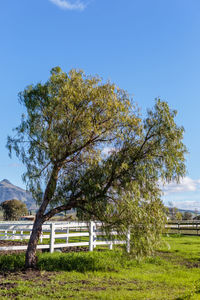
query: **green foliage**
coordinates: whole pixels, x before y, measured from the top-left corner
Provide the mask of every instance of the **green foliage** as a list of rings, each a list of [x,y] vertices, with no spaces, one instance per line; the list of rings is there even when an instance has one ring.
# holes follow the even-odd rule
[[[20,218],[21,217],[28,214],[28,210],[27,209],[26,204],[19,200],[15,199],[11,200],[7,200],[1,203],[1,208],[2,206],[4,216],[4,220],[19,220]]]
[[[176,215],[176,220],[182,220],[183,218],[183,216],[181,212],[177,212]]]
[[[77,210],[80,217],[104,221],[107,225],[105,230],[116,229],[123,239],[129,227],[131,226],[131,238],[135,255],[148,254],[152,252],[157,243],[165,221],[165,216],[161,199],[160,181],[167,182],[180,179],[185,173],[185,157],[186,149],[182,142],[184,130],[175,123],[176,111],[171,110],[166,102],[157,99],[154,108],[148,111],[146,118],[142,119],[136,107],[126,92],[120,89],[110,82],[103,83],[99,77],[86,76],[82,71],[72,70],[66,74],[59,67],[52,69],[50,79],[45,83],[27,87],[20,95],[20,102],[25,106],[27,113],[23,115],[21,124],[16,128],[16,134],[14,138],[9,137],[7,145],[11,155],[13,150],[26,166],[28,171],[23,175],[33,195],[41,205],[36,218],[43,222],[59,212],[73,208]],[[47,207],[51,207],[48,212]]]
[[[183,220],[192,220],[193,218],[193,216],[191,212],[187,212],[187,211],[183,213]]]
[[[21,254],[14,254],[0,255],[0,268],[1,272],[16,271],[22,270],[24,268],[25,256],[23,253]]]

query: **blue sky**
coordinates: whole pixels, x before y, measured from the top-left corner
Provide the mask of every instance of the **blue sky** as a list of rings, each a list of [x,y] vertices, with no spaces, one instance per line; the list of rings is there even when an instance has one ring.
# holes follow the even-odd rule
[[[199,137],[200,127],[199,115],[200,109],[200,0],[82,0],[78,1],[52,0],[0,0],[0,102],[1,100],[0,121],[0,180],[7,178],[14,184],[24,187],[21,177],[24,168],[16,158],[10,160],[5,146],[8,134],[12,134],[12,129],[19,124],[23,109],[18,102],[17,94],[30,84],[48,80],[51,67],[59,65],[67,72],[72,68],[81,68],[88,74],[98,74],[106,80],[109,79],[130,93],[141,108],[143,112],[154,104],[154,99],[158,96],[167,101],[171,107],[178,110],[177,123],[185,127],[185,134],[184,141],[189,151],[187,158],[187,177],[182,180],[180,187],[173,183],[165,188],[164,202],[173,201],[176,206],[184,208],[200,208],[200,161],[199,157],[200,141]]]

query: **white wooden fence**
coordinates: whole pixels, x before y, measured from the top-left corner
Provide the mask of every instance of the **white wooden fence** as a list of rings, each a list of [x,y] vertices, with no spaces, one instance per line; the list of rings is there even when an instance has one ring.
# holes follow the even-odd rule
[[[93,251],[96,246],[103,245],[108,245],[111,250],[114,245],[122,244],[126,244],[126,248],[127,252],[130,252],[130,232],[127,233],[126,241],[122,241],[117,238],[117,232],[110,232],[111,235],[115,236],[115,239],[109,240],[106,239],[106,234],[102,230],[102,223],[92,222],[92,221],[88,223],[84,222],[68,222],[44,223],[42,227],[42,233],[40,237],[40,243],[42,244],[37,245],[37,249],[49,249],[52,254],[56,248],[74,247],[81,246],[89,246],[89,251]],[[25,240],[29,239],[32,230],[33,224],[32,222],[25,222],[21,221],[19,222],[0,222],[0,240]],[[21,250],[27,250],[27,245],[15,245],[13,246],[0,246],[0,251]],[[50,239],[50,244],[43,244],[45,239]],[[55,240],[60,239],[62,242]],[[82,242],[81,239],[85,239]]]
[[[175,220],[171,221],[167,221],[169,222],[165,225],[166,232],[174,234],[172,233],[187,235],[200,235],[200,220]]]

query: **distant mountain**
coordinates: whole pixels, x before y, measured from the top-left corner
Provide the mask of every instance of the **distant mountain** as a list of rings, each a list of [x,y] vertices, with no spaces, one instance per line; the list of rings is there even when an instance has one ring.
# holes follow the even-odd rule
[[[0,182],[0,203],[1,203],[7,200],[17,199],[20,200],[26,204],[29,210],[34,209],[32,210],[36,209],[36,205],[35,202],[30,193],[21,188],[14,185],[9,181],[9,180],[5,179],[1,181]]]
[[[193,214],[200,214],[200,211],[193,210],[185,209],[178,209],[178,211],[182,213],[187,212],[189,212]]]

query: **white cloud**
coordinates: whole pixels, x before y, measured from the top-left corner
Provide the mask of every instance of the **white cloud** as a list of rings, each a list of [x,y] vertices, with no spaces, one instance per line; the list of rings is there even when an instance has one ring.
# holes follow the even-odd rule
[[[69,10],[76,10],[83,11],[86,7],[87,5],[81,1],[80,0],[72,1],[74,0],[67,1],[69,0],[48,0],[51,2],[56,5],[62,9]]]
[[[106,156],[110,155],[110,154],[116,150],[115,148],[111,147],[104,147],[102,151],[102,154]]]
[[[195,180],[189,177],[184,177],[180,182],[178,185],[176,182],[170,182],[172,183],[162,186],[161,184],[161,187],[164,193],[164,198],[163,196],[164,204],[168,206],[170,201],[175,207],[182,209],[189,210],[193,210],[198,209],[200,212],[200,179]]]
[[[194,180],[189,177],[185,177],[177,184],[176,182],[172,182],[168,184],[163,186],[162,189],[165,195],[168,195],[173,193],[177,193],[192,192],[200,191],[200,179],[196,180]]]

